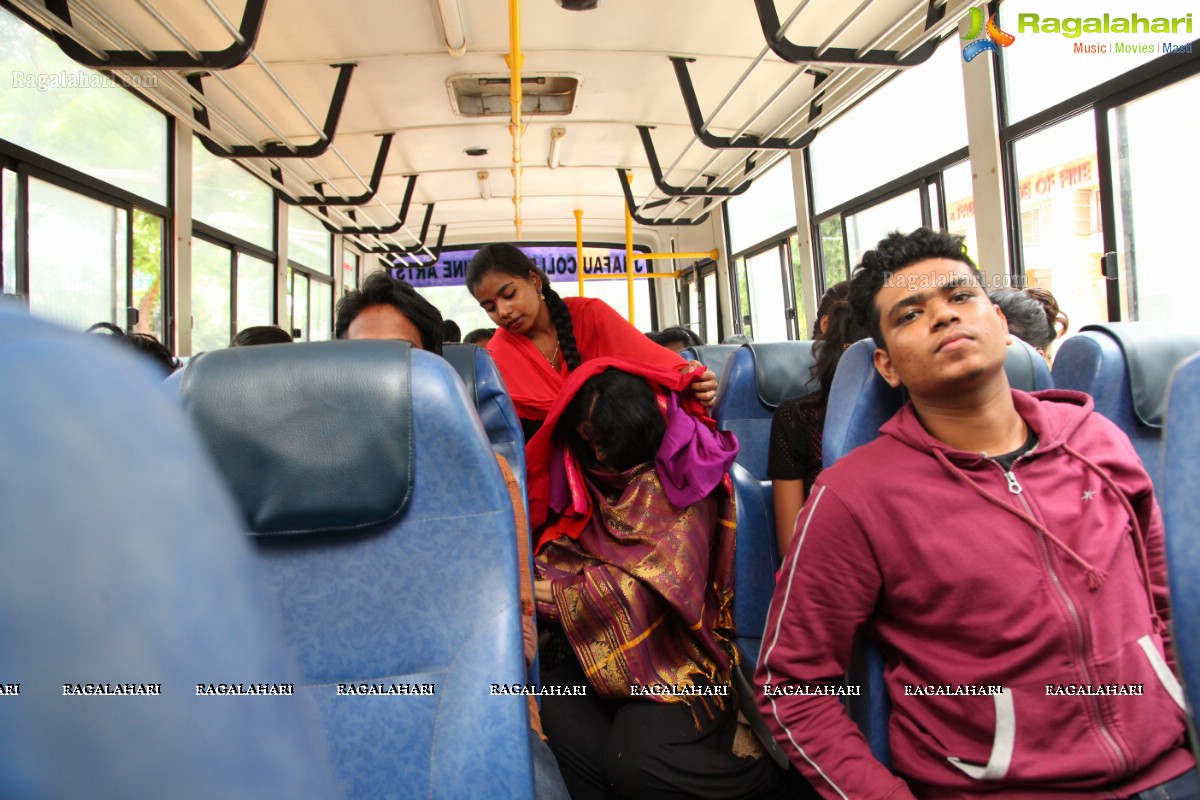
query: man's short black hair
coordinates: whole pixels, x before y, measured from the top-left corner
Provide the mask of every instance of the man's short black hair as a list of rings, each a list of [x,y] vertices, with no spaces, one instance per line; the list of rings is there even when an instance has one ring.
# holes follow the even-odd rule
[[[961,261],[969,266],[981,286],[984,280],[976,265],[967,254],[963,237],[922,227],[909,234],[894,231],[878,242],[875,249],[867,251],[852,275],[849,299],[856,321],[867,329],[878,347],[887,350],[882,334],[880,316],[875,304],[875,297],[894,273],[917,262],[941,258]]]
[[[404,315],[417,329],[421,336],[424,350],[441,355],[443,339],[443,319],[439,310],[417,292],[409,283],[392,278],[387,272],[379,271],[368,276],[361,289],[348,292],[337,304],[335,330],[335,338],[344,339],[353,320],[368,307],[384,305],[392,306]]]

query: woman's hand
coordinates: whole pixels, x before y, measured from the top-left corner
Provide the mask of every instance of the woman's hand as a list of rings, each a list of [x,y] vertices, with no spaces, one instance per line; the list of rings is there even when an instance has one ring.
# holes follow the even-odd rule
[[[718,385],[717,377],[700,362],[696,360],[689,361],[691,368],[685,371],[690,373],[703,368],[704,372],[700,378],[689,385],[688,390],[704,407],[712,407]]]
[[[538,579],[534,579],[534,596],[536,601],[540,602],[553,604],[555,602],[552,591],[552,584],[550,580]]]

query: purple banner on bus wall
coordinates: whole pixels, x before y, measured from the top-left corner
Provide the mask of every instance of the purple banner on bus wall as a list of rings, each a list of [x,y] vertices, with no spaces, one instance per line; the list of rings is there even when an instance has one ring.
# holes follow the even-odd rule
[[[398,266],[390,270],[393,276],[418,288],[441,286],[464,286],[467,266],[478,250],[443,251],[438,261],[428,267]],[[541,246],[528,246],[521,249],[554,281],[577,281],[577,250],[573,247]],[[583,253],[585,275],[600,274],[625,274],[625,249],[585,247]],[[647,262],[635,258],[635,274],[644,275],[648,272]]]

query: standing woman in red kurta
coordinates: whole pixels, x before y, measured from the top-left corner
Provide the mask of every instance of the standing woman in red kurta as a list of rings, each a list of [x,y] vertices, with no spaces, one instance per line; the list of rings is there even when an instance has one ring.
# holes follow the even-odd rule
[[[487,347],[501,373],[529,439],[540,425],[573,369],[593,358],[618,357],[676,369],[685,373],[704,366],[695,361],[690,364],[671,351],[652,342],[604,302],[594,298],[560,297],[552,288],[547,276],[517,247],[498,242],[482,247],[471,261],[466,274],[466,286],[499,329]],[[706,369],[704,375],[690,385],[690,391],[703,405],[711,405],[717,386],[716,376]]]

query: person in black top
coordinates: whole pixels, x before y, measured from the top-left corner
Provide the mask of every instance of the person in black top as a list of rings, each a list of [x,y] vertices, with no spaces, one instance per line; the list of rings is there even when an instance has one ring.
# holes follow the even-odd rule
[[[844,351],[850,344],[870,334],[854,320],[841,283],[828,290],[821,304],[825,309],[813,329],[821,334],[814,345],[815,361],[811,371],[818,384],[818,389],[810,394],[785,400],[777,408],[772,420],[768,457],[768,476],[772,479],[777,540],[781,553],[785,553],[791,540],[796,517],[822,467],[822,440],[827,398],[837,365]],[[841,290],[843,299],[835,299]],[[825,297],[832,300],[826,305]]]

